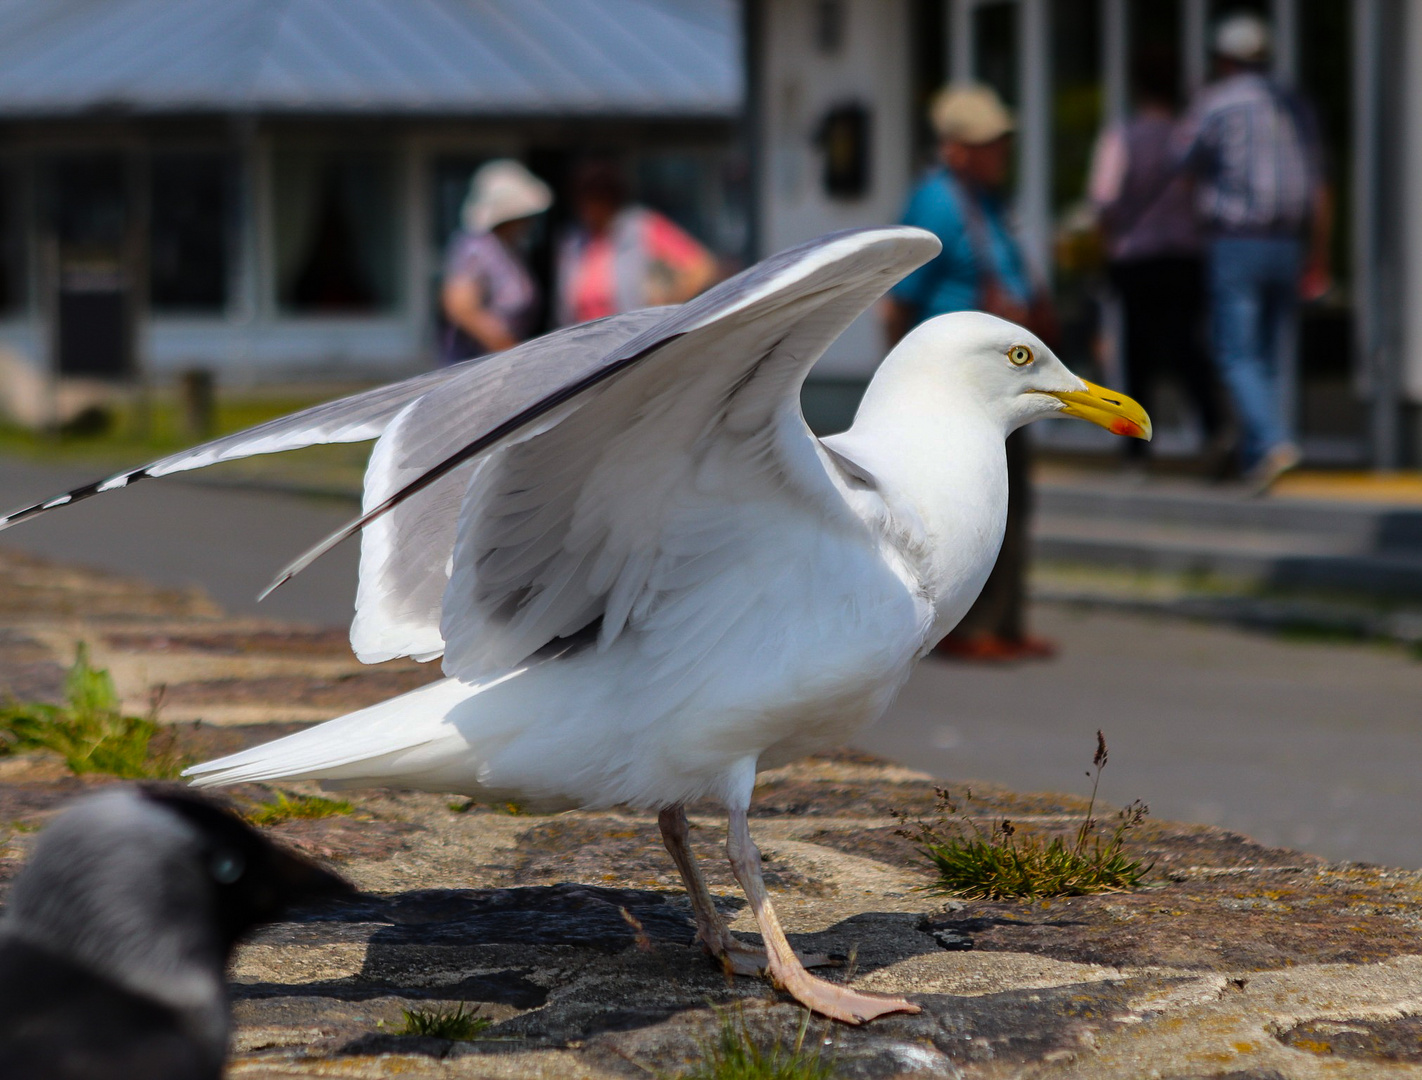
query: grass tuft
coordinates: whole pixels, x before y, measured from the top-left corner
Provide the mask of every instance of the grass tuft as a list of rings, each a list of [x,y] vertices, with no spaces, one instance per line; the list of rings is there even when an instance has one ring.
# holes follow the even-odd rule
[[[756,1041],[747,1029],[743,1012],[737,1009],[733,1015],[730,1011],[720,1013],[720,1024],[716,1037],[702,1046],[702,1059],[689,1071],[679,1074],[677,1080],[833,1080],[836,1072],[831,1062],[824,1060],[818,1046],[806,1047],[806,1040],[811,1014],[805,1010],[793,1043],[787,1045],[779,1040],[767,1047]]]
[[[902,814],[895,814],[904,824],[897,832],[913,842],[938,873],[937,880],[925,889],[932,893],[972,899],[1003,900],[1072,896],[1124,890],[1138,886],[1152,867],[1124,853],[1124,838],[1148,815],[1148,807],[1138,800],[1121,810],[1111,831],[1104,834],[1093,812],[1101,773],[1109,757],[1104,736],[1098,730],[1096,752],[1093,758],[1093,786],[1086,816],[1070,841],[1020,833],[1010,820],[1002,820],[986,830],[970,817],[946,789],[938,788],[938,820],[932,824],[922,821],[911,822]],[[957,818],[966,827],[951,835],[947,833],[949,817]],[[972,800],[968,790],[964,802]]]
[[[60,755],[74,774],[101,773],[129,779],[170,779],[179,775],[184,764],[174,752],[172,733],[157,722],[157,698],[148,716],[125,716],[108,670],[92,668],[85,644],[77,645],[75,662],[65,677],[64,704],[12,703],[0,706],[0,755],[47,749]]]
[[[476,1015],[478,1009],[468,1010],[465,1003],[460,1003],[455,1009],[428,1009],[402,1010],[404,1020],[403,1027],[394,1034],[400,1035],[425,1036],[457,1041],[469,1041],[479,1038],[494,1022],[489,1018]]]
[[[319,796],[286,793],[278,791],[273,801],[260,804],[244,814],[248,821],[257,826],[271,826],[294,820],[316,819],[353,813],[355,807],[349,801],[332,799]]]

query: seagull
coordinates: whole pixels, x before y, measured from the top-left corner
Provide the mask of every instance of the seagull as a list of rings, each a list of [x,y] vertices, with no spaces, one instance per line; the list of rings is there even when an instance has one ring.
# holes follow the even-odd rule
[[[814,1011],[851,1024],[918,1007],[905,999],[872,995],[813,976],[788,942],[766,888],[746,817],[757,773],[839,744],[886,710],[918,661],[962,618],[985,583],[1003,538],[1007,504],[1006,435],[1047,416],[1081,417],[1121,435],[1150,438],[1150,419],[1135,401],[1077,378],[1036,335],[976,311],[938,316],[913,329],[881,364],[848,431],[822,440],[808,430],[798,403],[802,381],[829,345],[894,283],[940,252],[938,239],[919,229],[892,226],[837,233],[772,256],[684,305],[639,311],[564,330],[502,353],[294,414],[15,512],[1,526],[138,480],[312,443],[376,439],[366,476],[362,514],[284,569],[274,588],[348,536],[361,533],[360,575],[350,642],[360,661],[442,658],[443,680],[307,730],[188,770],[197,785],[303,780],[424,790],[561,808],[625,805],[657,811],[663,840],[684,879],[702,946],[732,972],[764,975]],[[738,941],[718,912],[688,843],[687,802],[712,798],[728,812],[728,857],[762,934],[763,949]]]
[[[191,793],[116,787],[84,800],[64,812],[41,836],[33,855],[13,885],[0,932],[0,1075],[29,1080],[218,1080],[226,1056],[230,1020],[224,971],[238,937],[294,904],[344,895],[353,891],[342,879],[276,846],[232,814]]]

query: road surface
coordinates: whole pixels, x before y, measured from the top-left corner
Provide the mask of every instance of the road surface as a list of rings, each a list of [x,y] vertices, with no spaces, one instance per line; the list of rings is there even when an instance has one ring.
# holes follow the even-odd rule
[[[980,778],[1021,790],[1085,791],[1096,729],[1105,730],[1112,750],[1101,793],[1112,806],[1142,797],[1157,816],[1225,825],[1266,842],[1303,848],[1326,856],[1422,868],[1422,663],[1398,649],[1281,640],[1241,630],[1132,615],[1041,607],[1035,613],[1035,630],[1059,641],[1061,653],[1055,660],[999,669],[927,660],[919,669],[891,713],[857,739],[860,746],[947,779]],[[228,609],[325,626],[347,623],[353,604],[357,546],[349,541],[258,607],[253,598],[277,567],[348,518],[352,504],[170,481],[148,481],[0,533],[0,545],[143,577],[164,585],[200,585]],[[0,504],[18,505],[92,478],[86,470],[0,462]]]

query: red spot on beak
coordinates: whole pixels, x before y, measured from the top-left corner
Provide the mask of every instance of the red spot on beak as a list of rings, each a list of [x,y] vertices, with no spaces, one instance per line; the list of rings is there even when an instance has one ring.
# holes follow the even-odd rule
[[[1116,418],[1112,423],[1110,430],[1113,434],[1139,438],[1143,433],[1141,427],[1135,423],[1125,418]]]

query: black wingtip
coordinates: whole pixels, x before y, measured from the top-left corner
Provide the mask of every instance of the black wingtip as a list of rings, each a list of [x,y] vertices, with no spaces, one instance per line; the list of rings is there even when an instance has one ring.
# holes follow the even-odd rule
[[[0,518],[0,531],[54,509],[70,505],[107,491],[121,489],[150,476],[147,467],[84,484],[58,496],[14,511]]]

